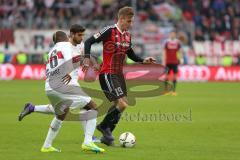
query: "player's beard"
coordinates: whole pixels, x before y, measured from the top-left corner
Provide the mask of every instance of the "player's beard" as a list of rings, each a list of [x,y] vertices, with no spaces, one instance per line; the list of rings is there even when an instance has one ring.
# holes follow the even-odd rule
[[[75,44],[79,44],[83,41],[82,40],[78,40],[74,38],[73,37],[73,41]]]

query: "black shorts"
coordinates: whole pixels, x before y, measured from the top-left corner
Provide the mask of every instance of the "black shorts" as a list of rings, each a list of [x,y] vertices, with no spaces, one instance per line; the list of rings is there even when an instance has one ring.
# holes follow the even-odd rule
[[[120,98],[127,96],[127,92],[126,85],[125,81],[124,76],[123,74],[112,74],[104,73],[99,75],[99,79],[101,87],[104,92],[105,95],[110,102],[115,101]]]
[[[168,75],[171,71],[172,69],[173,73],[177,74],[178,72],[178,64],[168,64],[166,65],[168,69]]]

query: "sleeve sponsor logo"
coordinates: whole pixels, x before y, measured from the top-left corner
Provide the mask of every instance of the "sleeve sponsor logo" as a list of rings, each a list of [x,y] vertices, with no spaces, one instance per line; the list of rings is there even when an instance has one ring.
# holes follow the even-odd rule
[[[96,39],[100,37],[101,35],[99,32],[95,34],[92,36]]]

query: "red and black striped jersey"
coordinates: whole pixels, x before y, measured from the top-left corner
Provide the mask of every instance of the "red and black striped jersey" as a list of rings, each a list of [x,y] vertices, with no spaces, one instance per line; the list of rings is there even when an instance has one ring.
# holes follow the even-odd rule
[[[166,56],[166,64],[178,64],[179,62],[177,54],[181,47],[181,44],[179,40],[177,39],[167,39],[164,45],[164,47],[166,54],[165,52]]]
[[[96,42],[103,42],[103,63],[101,68],[100,73],[122,73],[123,66],[125,59],[126,54],[133,60],[138,62],[142,62],[142,59],[136,56],[133,51],[131,47],[131,34],[127,31],[122,32],[118,27],[116,24],[114,25],[108,26],[104,28],[99,32],[95,34],[87,40],[86,39],[85,46],[85,55],[86,55],[90,54],[91,44],[95,43]]]

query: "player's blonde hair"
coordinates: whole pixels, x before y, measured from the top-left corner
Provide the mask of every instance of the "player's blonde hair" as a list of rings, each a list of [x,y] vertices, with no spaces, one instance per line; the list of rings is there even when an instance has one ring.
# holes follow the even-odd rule
[[[134,15],[134,11],[132,7],[124,6],[126,7],[121,8],[118,12],[118,18],[123,17],[133,17]]]

